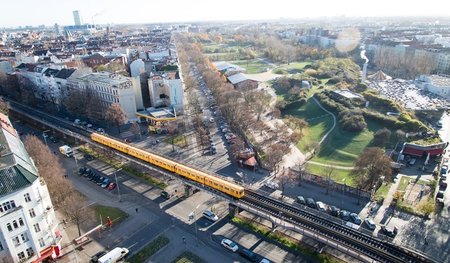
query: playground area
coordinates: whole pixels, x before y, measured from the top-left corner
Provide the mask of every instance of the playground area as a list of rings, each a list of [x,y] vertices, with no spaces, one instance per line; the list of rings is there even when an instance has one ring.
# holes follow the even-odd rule
[[[431,193],[431,187],[428,185],[419,181],[419,182],[415,183],[414,180],[410,180],[406,188],[405,192],[403,196],[403,203],[406,205],[413,206],[413,207],[419,204],[421,200],[427,200]]]

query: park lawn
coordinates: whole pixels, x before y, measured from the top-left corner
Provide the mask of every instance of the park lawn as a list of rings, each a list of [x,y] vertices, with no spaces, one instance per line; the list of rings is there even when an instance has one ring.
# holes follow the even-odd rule
[[[325,163],[329,163],[334,165],[347,166],[351,167],[356,159],[363,151],[366,147],[370,147],[375,132],[383,127],[374,121],[367,121],[368,127],[364,130],[358,133],[349,132],[342,130],[338,123],[333,131],[323,143],[320,148],[319,153],[311,160],[318,162]]]
[[[319,142],[322,137],[332,126],[332,117],[319,107],[315,101],[311,98],[309,98],[306,104],[299,108],[295,109],[291,109],[284,112],[285,115],[289,114],[295,117],[305,119],[308,123],[308,127],[303,130],[304,136],[297,144],[297,147],[303,152],[309,151],[312,146]]]
[[[187,147],[187,143],[186,136],[182,135],[176,135],[173,139],[173,144],[178,147],[183,148]],[[166,138],[165,137],[164,141],[169,144],[172,144],[172,137],[170,136]]]
[[[355,183],[353,178],[350,174],[351,170],[341,169],[335,168],[331,176],[331,179],[337,183],[341,184],[345,182],[346,185],[354,187]],[[307,170],[309,173],[321,176],[325,176],[325,171],[326,167],[320,165],[309,163],[307,165]]]
[[[286,64],[282,66],[276,68],[272,70],[273,73],[278,74],[292,74],[297,73],[302,71],[306,65],[311,65],[311,62],[306,62],[293,62],[288,65]]]
[[[152,241],[143,248],[137,253],[127,260],[127,262],[134,263],[139,263],[144,262],[154,254],[167,245],[170,241],[166,236],[162,235]]]
[[[383,183],[377,190],[374,195],[374,200],[375,200],[380,203],[385,199],[392,185],[392,183]]]
[[[95,205],[94,208],[96,214],[96,218],[98,222],[99,223],[103,223],[104,225],[107,221],[107,217],[109,216],[113,223],[114,224],[115,224],[125,219],[128,215],[128,214],[117,208],[99,205]]]
[[[185,251],[177,257],[172,263],[204,263],[205,261],[196,255],[191,252],[187,251]]]
[[[268,68],[272,67],[271,66],[257,59],[251,59],[247,60],[242,60],[230,61],[229,63],[237,65],[245,69],[247,74],[254,74],[259,73],[266,72]]]

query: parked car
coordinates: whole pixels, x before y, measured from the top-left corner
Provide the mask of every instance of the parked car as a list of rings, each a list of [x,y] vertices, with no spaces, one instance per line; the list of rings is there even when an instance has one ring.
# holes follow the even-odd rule
[[[87,128],[92,128],[93,126],[93,125],[89,123],[87,124],[86,125]]]
[[[303,196],[297,196],[297,202],[303,205],[306,205],[306,202]]]
[[[374,221],[372,220],[374,219],[369,218],[365,218],[364,222],[368,229],[373,230],[375,230],[376,226]]]
[[[107,188],[108,186],[111,182],[111,180],[107,178],[102,182],[101,187],[103,188]]]
[[[93,156],[89,154],[85,154],[84,157],[87,161],[91,161],[95,159],[94,158]]]
[[[340,213],[340,209],[335,206],[330,206],[330,214],[336,217],[338,217]]]
[[[132,140],[128,138],[127,137],[124,141],[127,143],[132,143]]]
[[[78,170],[78,174],[81,175],[85,174],[87,168],[85,167],[80,167]]]
[[[101,134],[105,133],[105,130],[102,128],[97,128],[97,132],[101,133]]]
[[[209,122],[212,123],[214,122],[214,118],[212,117],[210,117]]]
[[[316,209],[316,204],[313,198],[307,198],[306,201],[307,206],[312,208]]]
[[[322,202],[321,201],[317,201],[316,204],[317,209],[322,212],[326,212],[327,208],[326,210],[326,205]]]
[[[349,212],[345,210],[341,210],[340,215],[341,219],[345,221],[349,221],[350,219],[350,212]]]
[[[237,244],[236,244],[232,241],[228,239],[224,238],[221,242],[222,246],[223,246],[233,252],[236,252],[239,248]]]
[[[81,124],[81,120],[79,119],[75,119],[74,122],[74,124]]]
[[[244,248],[240,249],[238,253],[243,257],[247,259],[251,262],[257,262],[258,260],[258,258],[256,254],[249,250]]]
[[[397,229],[395,226],[394,229],[388,228],[388,227],[383,225],[382,227],[381,225],[381,229],[382,233],[390,237],[395,237],[395,234],[396,236],[398,230]]]
[[[350,216],[351,221],[356,224],[359,225],[360,225],[362,221],[361,220],[361,219],[358,214],[355,213],[351,213]]]
[[[116,188],[117,184],[113,182],[109,184],[108,189],[108,190],[112,190]]]
[[[170,199],[170,197],[171,197],[169,193],[165,191],[162,191],[161,194],[162,197],[166,199]]]
[[[208,210],[205,210],[202,215],[204,215],[202,216],[210,220],[215,222],[216,221],[219,219],[217,215],[215,215],[212,211]]]
[[[442,191],[438,191],[438,194],[437,192],[436,198],[444,198],[444,191],[440,190]]]
[[[101,186],[103,182],[105,179],[103,176],[101,176],[95,181],[97,185]]]
[[[59,142],[57,138],[53,136],[50,136],[49,140],[53,143],[58,143]]]

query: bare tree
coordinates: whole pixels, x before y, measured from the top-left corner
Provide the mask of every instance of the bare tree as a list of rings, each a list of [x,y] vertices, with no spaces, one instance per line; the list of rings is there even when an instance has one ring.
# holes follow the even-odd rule
[[[74,222],[77,226],[78,231],[78,235],[81,236],[81,227],[83,224],[87,224],[95,220],[95,214],[93,210],[86,204],[86,198],[80,194],[76,192],[74,192],[65,199],[64,204],[61,208],[64,214],[68,217],[70,221]]]
[[[113,103],[108,109],[105,115],[105,119],[110,122],[114,123],[117,127],[120,135],[121,132],[120,129],[120,125],[124,125],[127,120],[127,116],[123,109],[121,108],[120,104],[116,103]]]
[[[293,172],[288,169],[286,169],[282,171],[282,173],[277,178],[277,180],[281,188],[282,193],[282,197],[284,197],[285,188],[288,184],[293,183],[296,181],[296,178]]]
[[[136,138],[138,135],[140,139],[141,137],[141,132],[139,124],[137,122],[133,122],[130,127],[131,134],[132,133]]]
[[[331,180],[331,178],[335,170],[335,167],[331,164],[326,162],[323,170],[324,174],[326,177],[327,178],[326,183],[326,195],[330,194],[329,193],[329,191]]]
[[[289,149],[290,148],[283,144],[272,144],[266,151],[266,155],[265,162],[269,169],[270,170],[276,175],[278,172],[278,166],[279,164],[282,160],[284,156],[288,151]]]
[[[174,152],[175,151],[174,144],[174,140],[175,138],[178,134],[178,125],[176,121],[172,121],[168,123],[166,127],[168,132],[171,136],[172,151]]]
[[[305,161],[300,161],[297,165],[298,172],[297,177],[298,185],[301,186],[302,182],[302,181],[304,177],[307,172],[307,167],[308,163]]]

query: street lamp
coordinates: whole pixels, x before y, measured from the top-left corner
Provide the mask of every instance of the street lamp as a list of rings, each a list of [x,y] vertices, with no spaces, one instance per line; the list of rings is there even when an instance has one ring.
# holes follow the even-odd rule
[[[197,220],[195,218],[195,214],[197,209],[198,209],[200,205],[199,203],[189,215],[189,220],[194,219],[192,220],[196,220],[194,222],[195,228],[196,242],[196,246],[198,246],[198,237]]]
[[[345,185],[346,187],[345,182],[346,178],[345,178],[341,181],[343,182],[342,193],[342,197],[341,202],[342,200],[342,207],[344,203],[344,199],[343,201],[344,197],[345,192],[344,194],[345,189]]]
[[[49,131],[50,130],[47,130],[43,132],[42,135],[44,139],[44,141],[46,145],[47,146],[48,146],[46,138],[49,136],[45,133]]]
[[[117,173],[123,169],[124,168],[119,168],[121,169],[116,170],[114,173],[116,183],[117,191],[118,189],[118,194],[119,202],[121,202],[120,190],[118,181],[117,177]]]

